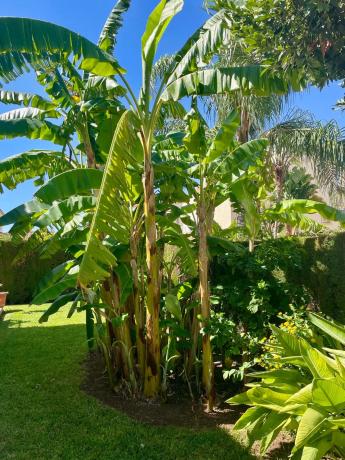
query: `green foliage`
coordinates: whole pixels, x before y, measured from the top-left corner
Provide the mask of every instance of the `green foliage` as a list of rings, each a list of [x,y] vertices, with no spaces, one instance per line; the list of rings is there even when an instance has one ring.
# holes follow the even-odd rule
[[[235,426],[235,430],[244,428],[249,431],[250,443],[259,440],[261,444],[260,452],[263,456],[281,430],[292,430],[296,432],[295,444],[292,450],[293,458],[299,454],[302,460],[306,460],[311,458],[320,459],[327,453],[335,453],[343,457],[345,452],[344,445],[344,435],[342,430],[345,413],[345,384],[344,359],[337,356],[338,350],[343,351],[341,346],[337,349],[324,351],[312,346],[304,339],[277,328],[272,328],[275,339],[275,361],[290,365],[277,370],[251,374],[252,378],[261,380],[250,384],[250,390],[227,401],[231,404],[244,404],[252,406],[239,420]],[[326,334],[322,339],[327,340],[327,330],[332,330],[332,338],[335,329],[345,337],[345,328],[339,324],[332,324],[319,316],[314,317],[311,313],[311,320],[316,325]],[[295,365],[298,357],[299,364]]]
[[[21,252],[27,243],[23,242],[18,245],[10,241],[0,241],[0,281],[3,285],[4,289],[9,292],[8,299],[8,304],[21,304],[31,302],[34,296],[34,292],[43,276],[60,262],[66,260],[66,256],[61,252],[55,255],[53,259],[42,259],[38,250],[28,252],[25,256],[18,261],[14,261],[19,252]]]
[[[345,286],[343,273],[345,269],[344,263],[345,243],[345,233],[337,233],[311,238],[300,238],[297,240],[303,249],[303,259],[302,263],[304,268],[300,278],[296,277],[296,283],[300,282],[310,291],[314,301],[319,307],[323,313],[332,317],[343,323],[345,320]]]
[[[225,369],[224,378],[243,379],[245,369],[255,366],[260,360],[263,345],[262,338],[267,336],[270,324],[280,324],[279,314],[289,314],[292,309],[300,310],[302,306],[307,304],[309,300],[308,292],[298,280],[304,270],[302,248],[292,240],[269,240],[259,243],[254,252],[250,252],[244,244],[228,242],[223,245],[217,238],[211,237],[208,241],[213,258],[211,264],[210,271],[213,313],[210,324],[214,352],[223,362]]]
[[[302,2],[298,0],[246,0],[239,2],[234,2],[230,0],[207,0],[206,3],[212,8],[217,10],[225,8],[232,20],[232,32],[236,38],[243,40],[250,55],[260,62],[266,62],[277,68],[282,68],[286,70],[293,68],[308,76],[312,82],[322,86],[329,80],[344,79],[344,56],[342,51],[344,46],[344,39],[343,2],[339,0],[326,1],[322,0],[306,0]]]
[[[304,168],[298,167],[294,167],[288,174],[284,184],[284,199],[313,199],[319,187],[312,182],[313,178],[308,174],[306,172]]]
[[[54,64],[72,55],[82,69],[103,76],[110,76],[122,71],[115,59],[88,40],[77,34],[63,27],[43,21],[21,18],[2,17],[0,21],[0,35],[1,39],[0,78],[5,81],[10,81],[16,78],[27,70],[28,64],[36,68],[45,67],[49,61]]]

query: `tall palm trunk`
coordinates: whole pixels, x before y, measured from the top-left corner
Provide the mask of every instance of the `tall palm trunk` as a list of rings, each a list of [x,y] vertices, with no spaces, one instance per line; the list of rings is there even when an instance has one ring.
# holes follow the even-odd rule
[[[202,189],[203,185],[201,182],[201,196],[198,211],[199,243],[199,286],[201,310],[201,315],[203,319],[203,327],[207,326],[210,318],[210,299],[208,273],[209,264],[207,242],[207,214]],[[213,411],[215,396],[214,381],[214,367],[211,342],[209,333],[204,333],[202,340],[202,378],[207,400],[207,411]]]
[[[156,209],[154,189],[154,173],[151,158],[150,142],[148,142],[143,133],[141,133],[144,152],[144,175],[143,179],[144,193],[144,207],[146,238],[147,281],[146,309],[146,362],[144,388],[144,395],[149,398],[154,398],[158,396],[160,389],[161,378],[160,367],[160,336],[159,323],[160,301],[159,262],[157,247],[156,220]]]

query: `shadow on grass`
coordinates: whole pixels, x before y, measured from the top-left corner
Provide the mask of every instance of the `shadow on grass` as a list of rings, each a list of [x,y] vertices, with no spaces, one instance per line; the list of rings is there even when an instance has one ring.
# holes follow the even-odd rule
[[[155,427],[137,422],[123,414],[106,406],[81,391],[80,386],[84,378],[82,363],[86,352],[84,324],[59,325],[46,327],[26,327],[26,313],[20,317],[9,314],[0,324],[0,407],[1,421],[0,454],[1,458],[32,459],[64,459],[69,460],[88,459],[153,460],[157,459],[179,460],[185,459],[206,460],[237,459],[246,460],[254,457],[226,432],[220,428],[198,431],[186,428],[168,427]]]

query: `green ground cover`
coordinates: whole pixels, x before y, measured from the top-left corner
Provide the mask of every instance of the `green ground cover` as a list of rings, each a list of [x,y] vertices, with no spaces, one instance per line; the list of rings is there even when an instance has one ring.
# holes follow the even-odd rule
[[[221,429],[205,430],[180,429],[173,427],[154,427],[138,423],[87,395],[79,388],[83,378],[82,361],[87,351],[84,335],[83,315],[76,315],[70,320],[66,320],[66,311],[61,312],[50,319],[47,324],[39,325],[37,320],[45,308],[15,306],[7,308],[7,313],[0,325],[0,458],[21,460],[88,459],[92,460],[113,459],[125,460],[184,459],[210,460],[215,459],[237,459],[246,460],[252,458],[242,446]]]

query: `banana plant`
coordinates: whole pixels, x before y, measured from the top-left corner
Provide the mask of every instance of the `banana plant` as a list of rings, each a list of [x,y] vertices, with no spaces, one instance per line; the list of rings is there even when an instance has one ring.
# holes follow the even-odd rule
[[[61,151],[29,151],[0,161],[0,184],[12,189],[19,183],[36,177],[39,184],[43,182],[46,173],[50,177],[64,170],[84,166],[84,155],[88,167],[94,168],[98,164],[105,162],[116,124],[123,110],[119,97],[125,97],[126,90],[111,76],[116,72],[123,72],[112,56],[115,46],[117,33],[122,24],[122,16],[130,6],[130,0],[119,0],[113,8],[100,34],[98,46],[78,35],[62,27],[41,21],[15,18],[0,18],[0,32],[2,44],[2,57],[8,56],[6,61],[2,61],[0,78],[5,82],[12,80],[24,72],[27,64],[33,69],[38,83],[43,86],[47,98],[34,94],[0,90],[0,103],[22,106],[21,108],[0,114],[0,139],[20,137],[47,140],[63,147]],[[72,143],[74,134],[78,136],[80,143],[76,148]],[[96,75],[92,72],[96,67],[103,70]],[[58,120],[60,124],[54,124],[51,119]],[[78,63],[84,74],[78,71]],[[74,56],[73,61],[69,61],[69,56]]]
[[[231,25],[225,11],[221,11],[211,18],[197,31],[192,36],[174,57],[168,70],[162,77],[158,88],[153,92],[151,83],[155,57],[158,45],[167,27],[175,15],[180,12],[183,6],[183,0],[161,0],[151,14],[148,20],[146,29],[142,37],[142,68],[143,80],[140,95],[136,98],[124,76],[118,74],[127,90],[132,116],[123,115],[116,134],[117,138],[123,138],[125,134],[133,138],[140,136],[144,167],[143,180],[147,270],[146,313],[146,372],[144,394],[151,398],[159,395],[160,385],[160,336],[159,323],[160,297],[159,260],[157,246],[156,209],[156,199],[154,187],[154,172],[152,160],[152,152],[156,125],[163,107],[191,95],[207,95],[241,89],[245,94],[254,91],[261,95],[272,92],[285,93],[291,83],[275,75],[270,74],[264,67],[259,66],[216,68],[207,67],[213,54],[224,44],[228,42],[230,34],[229,29]],[[108,207],[105,203],[105,198],[100,194],[80,275],[83,284],[94,281],[94,276],[90,276],[91,260],[93,269],[102,277],[106,276],[116,261],[109,256],[106,248],[96,253],[94,248],[99,247],[97,228],[103,214]],[[106,168],[104,190],[113,179]],[[299,87],[299,82],[291,81]],[[104,270],[105,265],[110,268]]]
[[[0,46],[0,78],[8,82],[21,74],[29,66],[39,73],[40,80],[59,102],[63,106],[73,102],[79,107],[71,112],[71,125],[78,127],[89,167],[94,167],[96,162],[91,153],[90,126],[82,111],[103,106],[90,97],[83,104],[83,90],[92,92],[96,83],[102,88],[111,86],[117,96],[119,91],[126,101],[128,108],[122,115],[118,123],[108,157],[90,228],[85,251],[80,263],[78,282],[85,292],[93,285],[103,283],[112,278],[116,269],[117,259],[109,243],[115,237],[129,235],[120,204],[125,202],[127,211],[133,208],[132,195],[120,189],[116,169],[121,177],[125,177],[124,185],[132,183],[132,164],[141,163],[139,170],[143,173],[143,198],[146,244],[146,353],[144,393],[149,399],[159,395],[161,376],[160,367],[160,331],[159,324],[160,302],[159,252],[157,245],[156,197],[153,161],[152,156],[155,132],[159,128],[163,112],[176,112],[180,106],[178,101],[186,96],[197,95],[204,96],[238,90],[246,94],[254,92],[259,95],[274,93],[284,94],[291,85],[300,90],[301,83],[293,78],[288,80],[270,72],[265,66],[221,67],[215,69],[209,66],[212,56],[229,41],[231,24],[225,11],[220,11],[195,32],[182,48],[173,58],[168,69],[161,77],[157,88],[153,91],[152,84],[155,57],[158,45],[167,27],[173,18],[183,7],[183,0],[161,0],[151,14],[142,38],[142,67],[143,81],[139,97],[135,96],[117,61],[108,53],[115,41],[102,35],[99,47],[69,30],[48,23],[26,19],[0,18],[0,37],[5,37]],[[104,34],[116,30],[118,21],[111,17],[104,30]],[[73,56],[73,61],[84,73],[83,77],[76,73],[69,56]],[[116,108],[107,100],[106,106],[111,113]],[[95,123],[102,124],[102,117],[94,116]],[[109,148],[109,142],[103,142],[97,137],[97,142]],[[119,11],[123,12],[129,2],[123,2]],[[64,229],[65,234],[73,230],[73,226]],[[130,161],[123,166],[123,157]],[[108,117],[104,123],[111,123]]]

